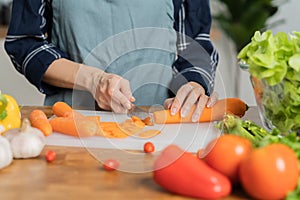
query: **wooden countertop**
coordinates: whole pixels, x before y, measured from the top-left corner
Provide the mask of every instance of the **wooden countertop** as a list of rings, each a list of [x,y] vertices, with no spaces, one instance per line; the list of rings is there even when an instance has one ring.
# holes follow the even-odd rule
[[[5,38],[7,33],[7,28],[9,27],[1,25],[0,26],[0,39],[3,38],[4,39]]]
[[[66,199],[78,200],[87,199],[85,200],[104,199],[191,199],[181,196],[172,194],[165,191],[153,181],[151,172],[134,174],[119,171],[107,172],[102,169],[102,164],[93,157],[85,148],[71,147],[46,146],[39,157],[32,159],[15,159],[10,166],[0,170],[0,199],[7,200],[45,200],[49,199],[54,200]],[[40,107],[24,106],[22,109],[22,117],[27,117],[32,110],[37,108],[42,109],[46,112],[48,116],[52,116],[51,107]],[[223,199],[228,200],[233,200],[250,199],[239,189],[235,189],[231,195]],[[250,119],[254,119],[259,122],[257,107],[251,107],[247,112],[245,118]],[[56,161],[48,164],[45,159],[46,152],[51,149],[55,151],[57,155]]]

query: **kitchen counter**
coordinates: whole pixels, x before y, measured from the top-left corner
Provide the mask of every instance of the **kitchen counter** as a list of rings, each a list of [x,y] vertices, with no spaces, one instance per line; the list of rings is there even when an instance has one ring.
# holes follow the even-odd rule
[[[0,26],[0,38],[5,38],[6,37],[7,29],[9,27],[1,25]]]
[[[102,164],[97,160],[83,147],[46,146],[39,157],[31,159],[15,159],[10,166],[0,170],[0,199],[11,200],[45,200],[49,199],[54,200],[66,199],[78,200],[87,199],[85,200],[102,199],[191,199],[181,196],[172,194],[167,192],[159,186],[153,181],[151,172],[134,174],[118,171],[107,172],[102,169]],[[48,117],[52,115],[51,107],[40,107],[24,106],[22,109],[22,118],[27,117],[32,110],[38,108],[44,110]],[[249,199],[241,189],[234,189],[233,194],[223,199],[230,200]],[[247,112],[245,117],[259,123],[258,111],[256,107],[251,107]],[[51,163],[47,163],[45,159],[45,154],[50,149],[55,151],[57,155],[56,160]]]

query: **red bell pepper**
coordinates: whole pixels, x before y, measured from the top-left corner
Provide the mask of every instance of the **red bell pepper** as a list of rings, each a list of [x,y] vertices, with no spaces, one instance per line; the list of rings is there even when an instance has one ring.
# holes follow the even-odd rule
[[[154,166],[153,177],[155,182],[165,189],[169,191],[180,195],[205,199],[215,199],[224,197],[230,194],[231,190],[231,183],[229,179],[224,175],[217,171],[212,168],[203,161],[198,158],[191,153],[185,151],[179,147],[175,145],[170,145],[165,148],[155,161]]]

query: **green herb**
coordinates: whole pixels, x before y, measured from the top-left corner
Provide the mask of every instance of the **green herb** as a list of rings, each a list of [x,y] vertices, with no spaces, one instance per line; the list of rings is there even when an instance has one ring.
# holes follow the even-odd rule
[[[252,38],[250,43],[246,45],[239,53],[237,58],[248,65],[251,76],[256,78],[259,83],[254,87],[260,87],[261,94],[257,95],[262,106],[263,113],[268,120],[277,128],[282,132],[300,131],[300,32],[294,32],[291,34],[280,32],[274,35],[269,29],[268,31],[261,33],[257,31]]]
[[[297,188],[293,191],[288,193],[285,199],[286,200],[299,200],[300,192],[300,177],[298,180]]]
[[[300,161],[300,136],[298,136],[296,132],[292,132],[288,134],[282,134],[279,129],[275,128],[270,131],[258,125],[250,120],[245,120],[231,114],[226,114],[222,121],[217,122],[215,126],[224,133],[239,135],[248,138],[252,143],[256,147],[260,147],[264,146],[268,144],[279,142],[284,144],[292,148],[295,152]]]

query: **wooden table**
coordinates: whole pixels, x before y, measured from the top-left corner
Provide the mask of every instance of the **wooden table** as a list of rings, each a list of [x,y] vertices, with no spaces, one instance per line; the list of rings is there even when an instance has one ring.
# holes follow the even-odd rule
[[[39,157],[32,159],[15,159],[9,167],[0,170],[0,200],[45,200],[49,199],[54,200],[66,200],[70,199],[74,200],[115,199],[190,199],[182,196],[171,194],[165,191],[152,180],[152,172],[135,174],[118,171],[109,172],[102,170],[102,164],[91,156],[85,148],[73,147],[68,147],[46,146]],[[50,107],[30,107],[26,106],[22,108],[22,117],[27,117],[31,110],[38,108],[42,109],[46,112],[48,116],[52,115]],[[227,200],[231,200],[250,199],[239,189],[235,189],[231,196],[223,199]],[[257,110],[254,106],[247,111],[245,118],[249,119],[253,119],[259,122]],[[51,149],[57,153],[57,159],[51,163],[47,163],[45,159],[46,152]]]
[[[8,27],[6,26],[0,25],[0,38],[5,38],[6,36]]]

